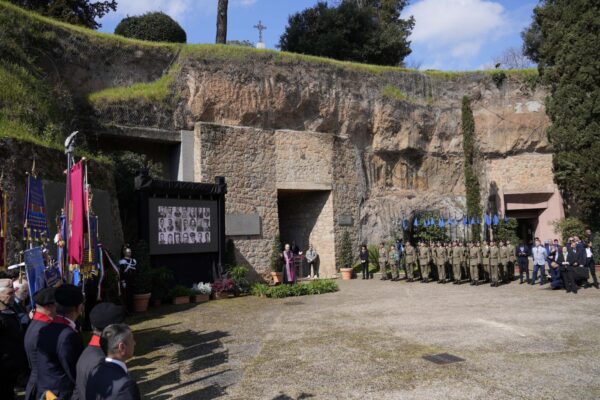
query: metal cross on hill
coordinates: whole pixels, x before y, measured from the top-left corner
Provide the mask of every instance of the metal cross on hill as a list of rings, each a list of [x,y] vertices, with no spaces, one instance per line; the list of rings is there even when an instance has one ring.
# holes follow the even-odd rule
[[[263,42],[263,31],[267,29],[268,28],[264,25],[263,25],[261,20],[259,20],[258,24],[253,27],[259,31],[259,42]]]

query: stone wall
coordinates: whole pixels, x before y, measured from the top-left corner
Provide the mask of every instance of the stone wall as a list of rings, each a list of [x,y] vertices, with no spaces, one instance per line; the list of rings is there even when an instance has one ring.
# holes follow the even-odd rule
[[[339,215],[348,216],[356,223],[359,219],[357,201],[364,196],[359,186],[363,169],[359,154],[347,138],[324,133],[289,131],[278,131],[200,123],[195,128],[196,181],[209,181],[218,175],[225,176],[228,186],[228,193],[226,197],[226,213],[231,214],[257,214],[261,221],[261,235],[233,237],[239,261],[249,264],[258,273],[269,271],[269,259],[273,237],[280,231],[282,240],[290,242],[295,239],[304,251],[312,241],[321,257],[321,272],[323,276],[332,276],[336,270],[336,257],[340,256],[336,244],[342,229],[337,222]],[[358,245],[358,231],[355,225],[350,228],[354,242]]]

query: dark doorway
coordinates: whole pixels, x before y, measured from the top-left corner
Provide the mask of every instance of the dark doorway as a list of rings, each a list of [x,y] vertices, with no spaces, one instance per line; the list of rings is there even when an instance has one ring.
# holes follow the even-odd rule
[[[537,218],[517,218],[518,225],[517,232],[520,239],[526,241],[524,242],[528,244],[533,243],[534,238],[537,226],[538,220]]]
[[[278,209],[280,234],[282,243],[289,244],[295,243],[301,251],[305,252],[311,243],[319,255],[320,273],[326,275],[335,272],[335,256],[333,207],[331,196],[331,191],[323,190],[314,190],[310,191],[300,190],[278,190]]]

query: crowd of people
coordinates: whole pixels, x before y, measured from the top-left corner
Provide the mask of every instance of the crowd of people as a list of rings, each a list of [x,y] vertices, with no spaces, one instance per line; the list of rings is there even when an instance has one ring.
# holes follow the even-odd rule
[[[56,288],[45,288],[37,291],[33,297],[35,306],[31,310],[27,281],[3,277],[0,281],[0,399],[5,400],[15,399],[15,388],[25,388],[25,400],[76,399],[98,400],[103,399],[141,399],[136,382],[129,375],[125,362],[133,356],[135,341],[131,329],[123,322],[126,314],[124,307],[106,302],[99,303],[93,307],[89,315],[93,333],[86,348],[78,322],[84,309],[84,296],[80,288],[66,283]]]
[[[451,283],[457,284],[468,282],[475,286],[488,283],[494,288],[517,279],[522,283],[543,285],[549,282],[552,289],[565,289],[567,293],[577,293],[580,287],[593,287],[599,289],[591,240],[584,241],[575,236],[569,238],[563,247],[556,238],[552,243],[548,241],[542,244],[538,237],[531,247],[522,242],[516,246],[509,241],[472,241],[465,244],[458,241],[450,243],[435,242],[430,244],[420,240],[415,248],[410,242],[404,243],[401,238],[388,248],[382,243],[379,249],[378,262],[383,280],[399,281],[402,268],[408,282],[418,281],[425,283],[436,281],[440,284]],[[371,277],[368,269],[369,257],[367,246],[362,245],[359,255],[362,267],[362,278],[367,280]],[[391,271],[390,277],[387,272],[388,267]],[[587,283],[591,275],[592,283]],[[518,267],[518,278],[515,273]],[[530,276],[530,265],[532,269]]]

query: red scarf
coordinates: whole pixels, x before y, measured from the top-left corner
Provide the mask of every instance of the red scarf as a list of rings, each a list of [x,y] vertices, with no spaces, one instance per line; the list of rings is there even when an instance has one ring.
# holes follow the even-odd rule
[[[90,343],[89,341],[89,346],[98,347],[100,347],[100,336],[94,335],[91,338]]]
[[[59,315],[56,315],[52,322],[55,323],[62,324],[67,326],[74,330],[75,330],[73,327],[71,322],[64,317]]]
[[[49,323],[53,321],[53,319],[46,315],[36,311],[33,316],[33,320],[42,322],[47,323]]]

